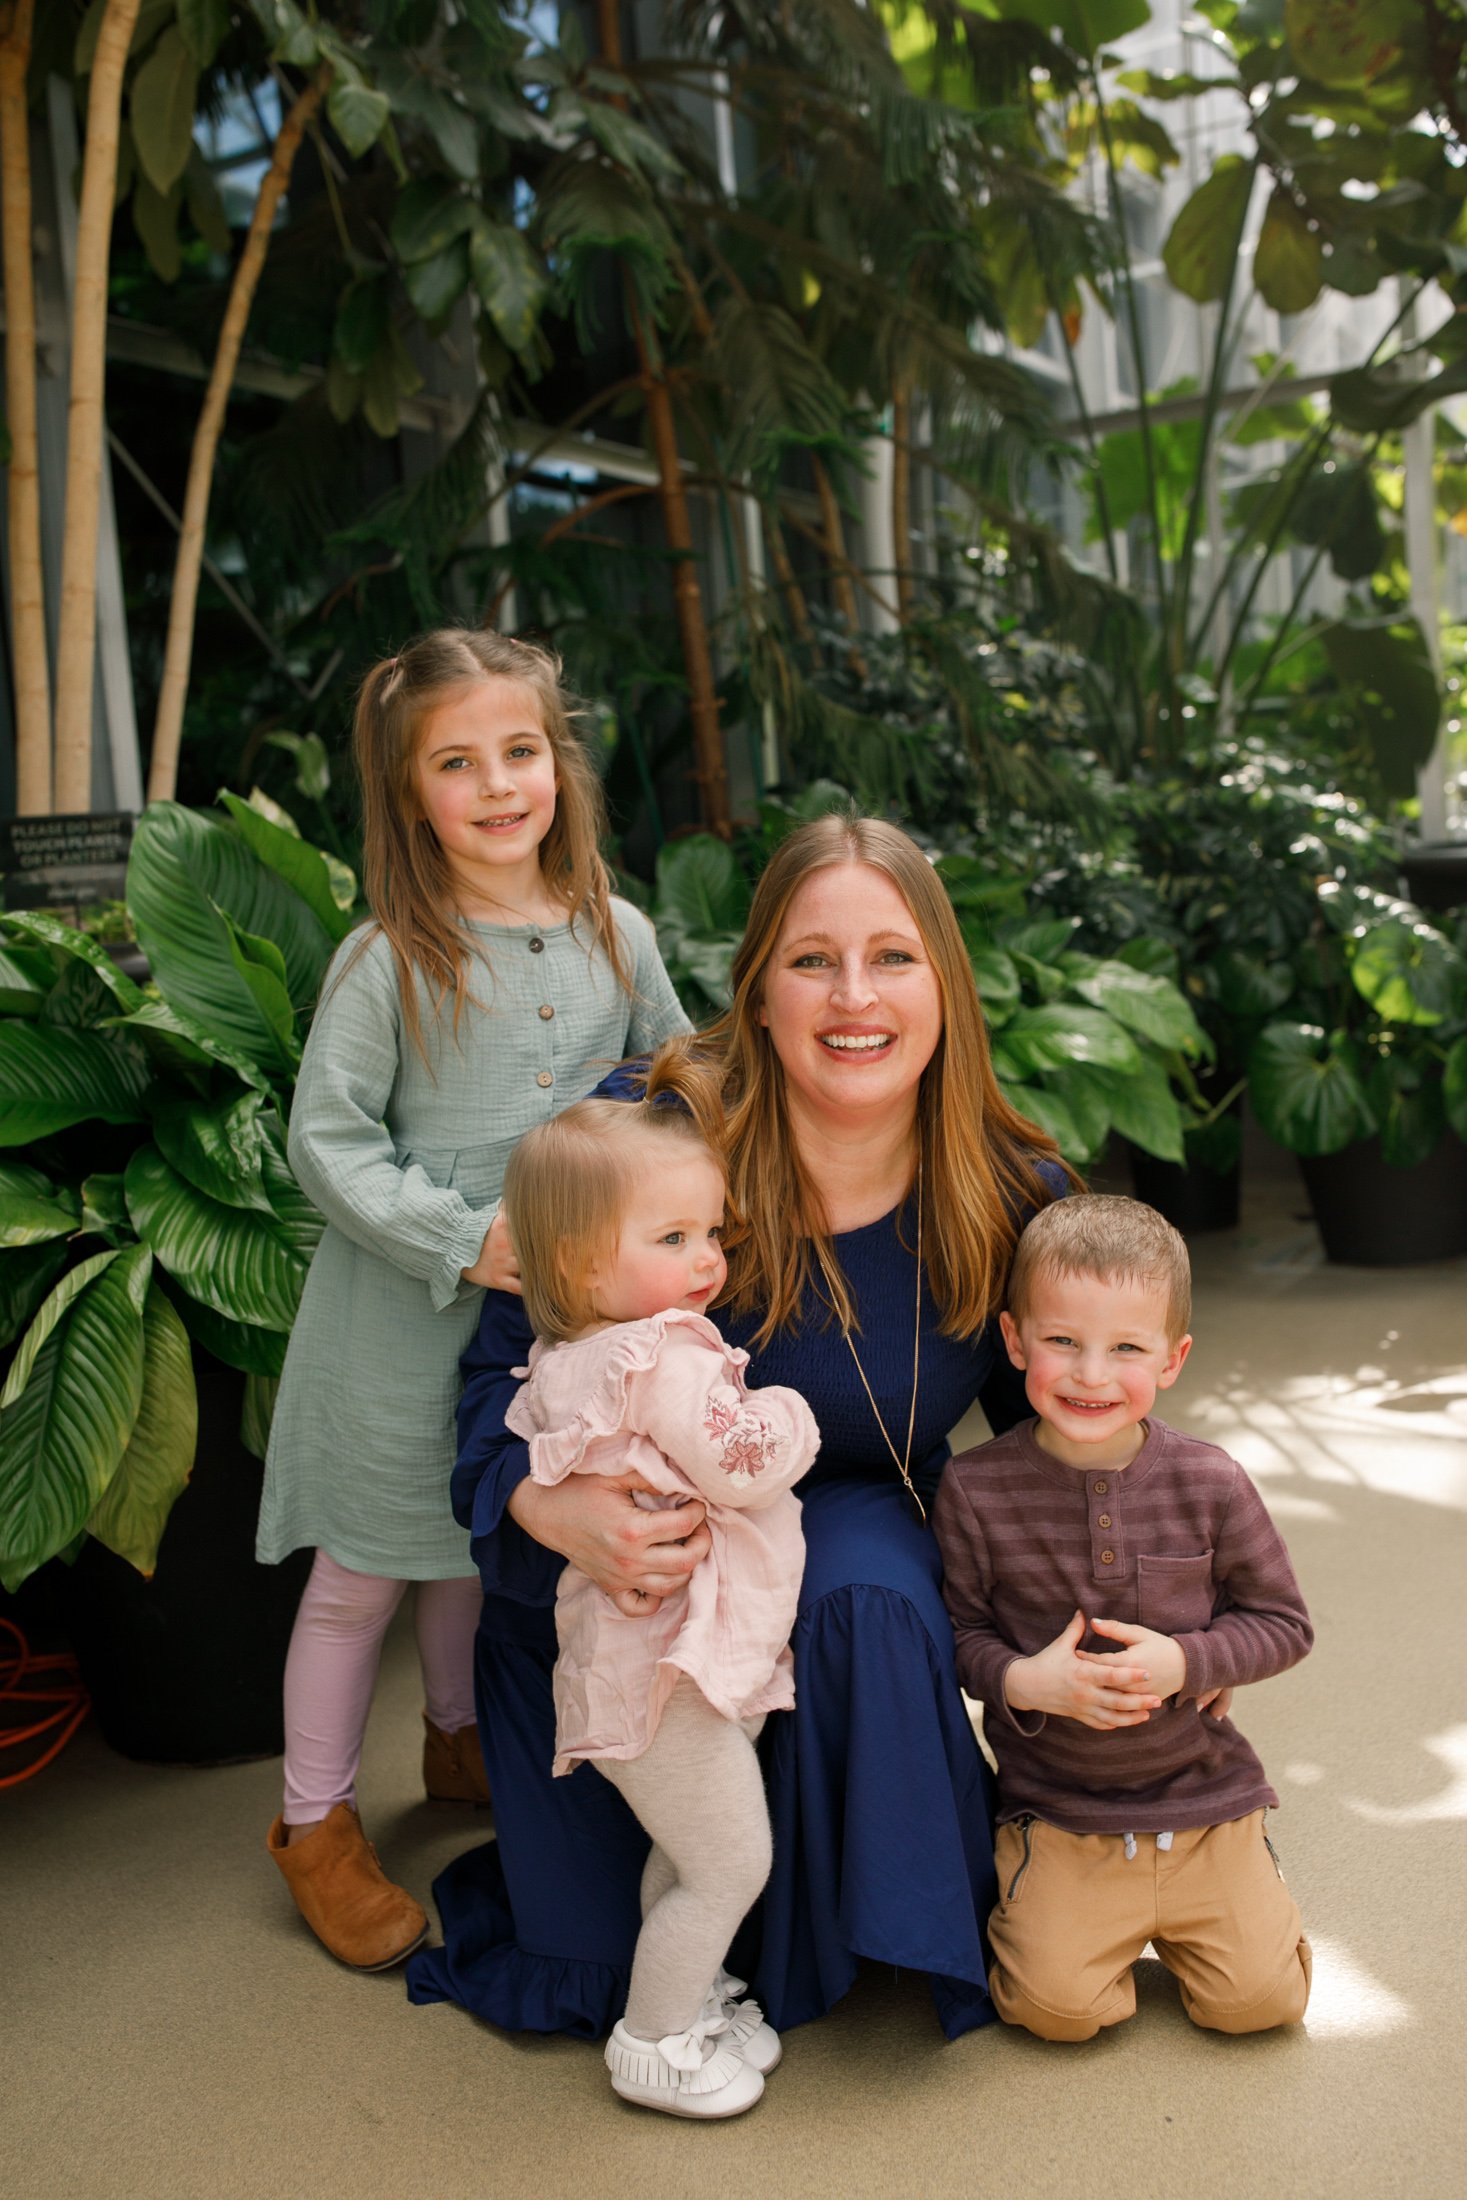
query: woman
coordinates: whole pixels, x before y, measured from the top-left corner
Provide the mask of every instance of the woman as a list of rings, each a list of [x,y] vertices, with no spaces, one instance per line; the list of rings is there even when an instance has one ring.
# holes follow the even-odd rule
[[[801,1484],[807,1564],[794,1640],[795,1712],[769,1721],[764,1754],[776,1861],[750,1940],[758,1995],[779,2030],[822,2014],[850,1988],[861,1956],[929,1972],[939,2018],[951,2038],[991,2018],[981,1929],[994,1899],[989,1779],[958,1692],[936,1548],[925,1516],[947,1455],[946,1437],[977,1396],[997,1430],[1026,1412],[1021,1388],[1003,1355],[995,1318],[1018,1230],[1032,1209],[1063,1193],[1069,1175],[1050,1140],[1003,1100],[990,1061],[968,958],[946,894],[920,850],[882,821],[827,815],[788,838],[762,875],[733,970],[733,1005],[672,1083],[710,1058],[721,1075],[729,1138],[729,1285],[715,1316],[726,1337],[752,1354],[747,1379],[805,1395],[823,1432],[816,1466]],[[528,1481],[527,1447],[506,1434],[503,1414],[528,1349],[528,1330],[517,1302],[491,1292],[477,1343],[466,1356],[454,1505],[470,1531],[487,1595],[476,1648],[479,1716],[497,1819],[497,1843],[454,1863],[435,1884],[446,1945],[413,1958],[408,1983],[414,2000],[450,1999],[511,2029],[606,2033],[624,2006],[646,1839],[609,1784],[589,1766],[554,1782],[551,1672],[556,1652],[552,1605],[563,1558],[624,1601],[674,1594],[708,1548],[699,1508],[644,1513],[633,1502],[634,1479],[578,1478],[549,1490]]]

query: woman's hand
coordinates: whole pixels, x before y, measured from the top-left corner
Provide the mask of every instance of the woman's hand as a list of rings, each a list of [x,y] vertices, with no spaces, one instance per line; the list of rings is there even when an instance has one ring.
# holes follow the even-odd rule
[[[693,1501],[673,1509],[643,1510],[635,1504],[633,1493],[652,1488],[634,1469],[619,1477],[575,1475],[552,1487],[522,1479],[507,1502],[510,1515],[536,1541],[567,1558],[609,1595],[626,1616],[645,1617],[656,1611],[662,1599],[681,1590],[712,1545],[701,1502]]]
[[[522,1283],[519,1267],[502,1213],[496,1212],[485,1236],[479,1257],[473,1266],[462,1271],[464,1281],[521,1295]]]

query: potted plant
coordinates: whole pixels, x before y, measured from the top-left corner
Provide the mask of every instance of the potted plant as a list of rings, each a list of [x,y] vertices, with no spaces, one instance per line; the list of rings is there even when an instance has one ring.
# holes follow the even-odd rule
[[[1268,1022],[1250,1050],[1249,1077],[1254,1108],[1265,1130],[1299,1158],[1328,1259],[1352,1264],[1392,1266],[1467,1254],[1467,925],[1453,937],[1430,923],[1415,905],[1378,892],[1328,883],[1319,890],[1316,932],[1296,962],[1295,1018]]]
[[[51,1558],[73,1562],[70,1621],[107,1737],[134,1754],[198,1761],[279,1748],[279,1677],[302,1573],[253,1565],[252,1524],[273,1390],[321,1221],[293,1180],[285,1155],[285,1129],[303,1032],[330,953],[349,928],[353,888],[276,813],[225,795],[220,817],[155,803],[139,821],[128,872],[128,905],[152,980],[141,987],[86,935],[41,912],[0,916],[0,1583],[12,1591]]]

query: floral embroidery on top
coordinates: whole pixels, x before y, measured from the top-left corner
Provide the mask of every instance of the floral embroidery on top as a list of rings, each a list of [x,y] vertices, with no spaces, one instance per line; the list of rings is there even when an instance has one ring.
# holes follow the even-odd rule
[[[736,1486],[745,1486],[768,1467],[779,1463],[780,1443],[754,1409],[747,1406],[732,1406],[716,1398],[710,1400],[704,1416],[704,1427],[722,1450],[722,1469]]]

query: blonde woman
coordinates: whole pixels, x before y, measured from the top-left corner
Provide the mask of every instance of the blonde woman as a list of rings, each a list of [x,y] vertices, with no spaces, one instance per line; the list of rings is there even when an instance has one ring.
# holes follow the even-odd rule
[[[994,1900],[990,1783],[958,1690],[936,1546],[926,1518],[953,1428],[977,1397],[998,1430],[1026,1413],[995,1320],[1018,1230],[1069,1181],[1049,1139],[1006,1104],[995,1082],[968,958],[944,890],[917,846],[885,822],[832,815],[800,829],[781,845],[757,886],[728,1014],[706,1038],[663,1050],[652,1081],[675,1089],[712,1075],[725,1107],[729,1191],[728,1279],[713,1314],[728,1341],[749,1351],[749,1385],[786,1384],[807,1398],[821,1431],[821,1455],[801,1486],[808,1560],[794,1634],[795,1710],[770,1717],[762,1747],[774,1840],[773,1870],[747,1942],[768,2021],[781,2030],[819,2016],[849,1990],[862,1957],[929,1973],[939,2019],[950,2038],[991,2019],[981,1927]],[[436,1883],[446,1946],[414,1957],[408,1981],[415,2000],[453,1999],[504,2026],[596,2037],[610,2030],[625,2003],[647,1839],[606,1783],[585,1770],[552,1782],[555,1580],[567,1559],[613,1595],[659,1603],[681,1593],[708,1546],[695,1505],[671,1515],[639,1509],[635,1474],[540,1486],[503,1419],[529,1342],[521,1308],[491,1291],[466,1370],[454,1495],[487,1591],[476,1650],[481,1731],[496,1797],[498,1845],[463,1856]]]

